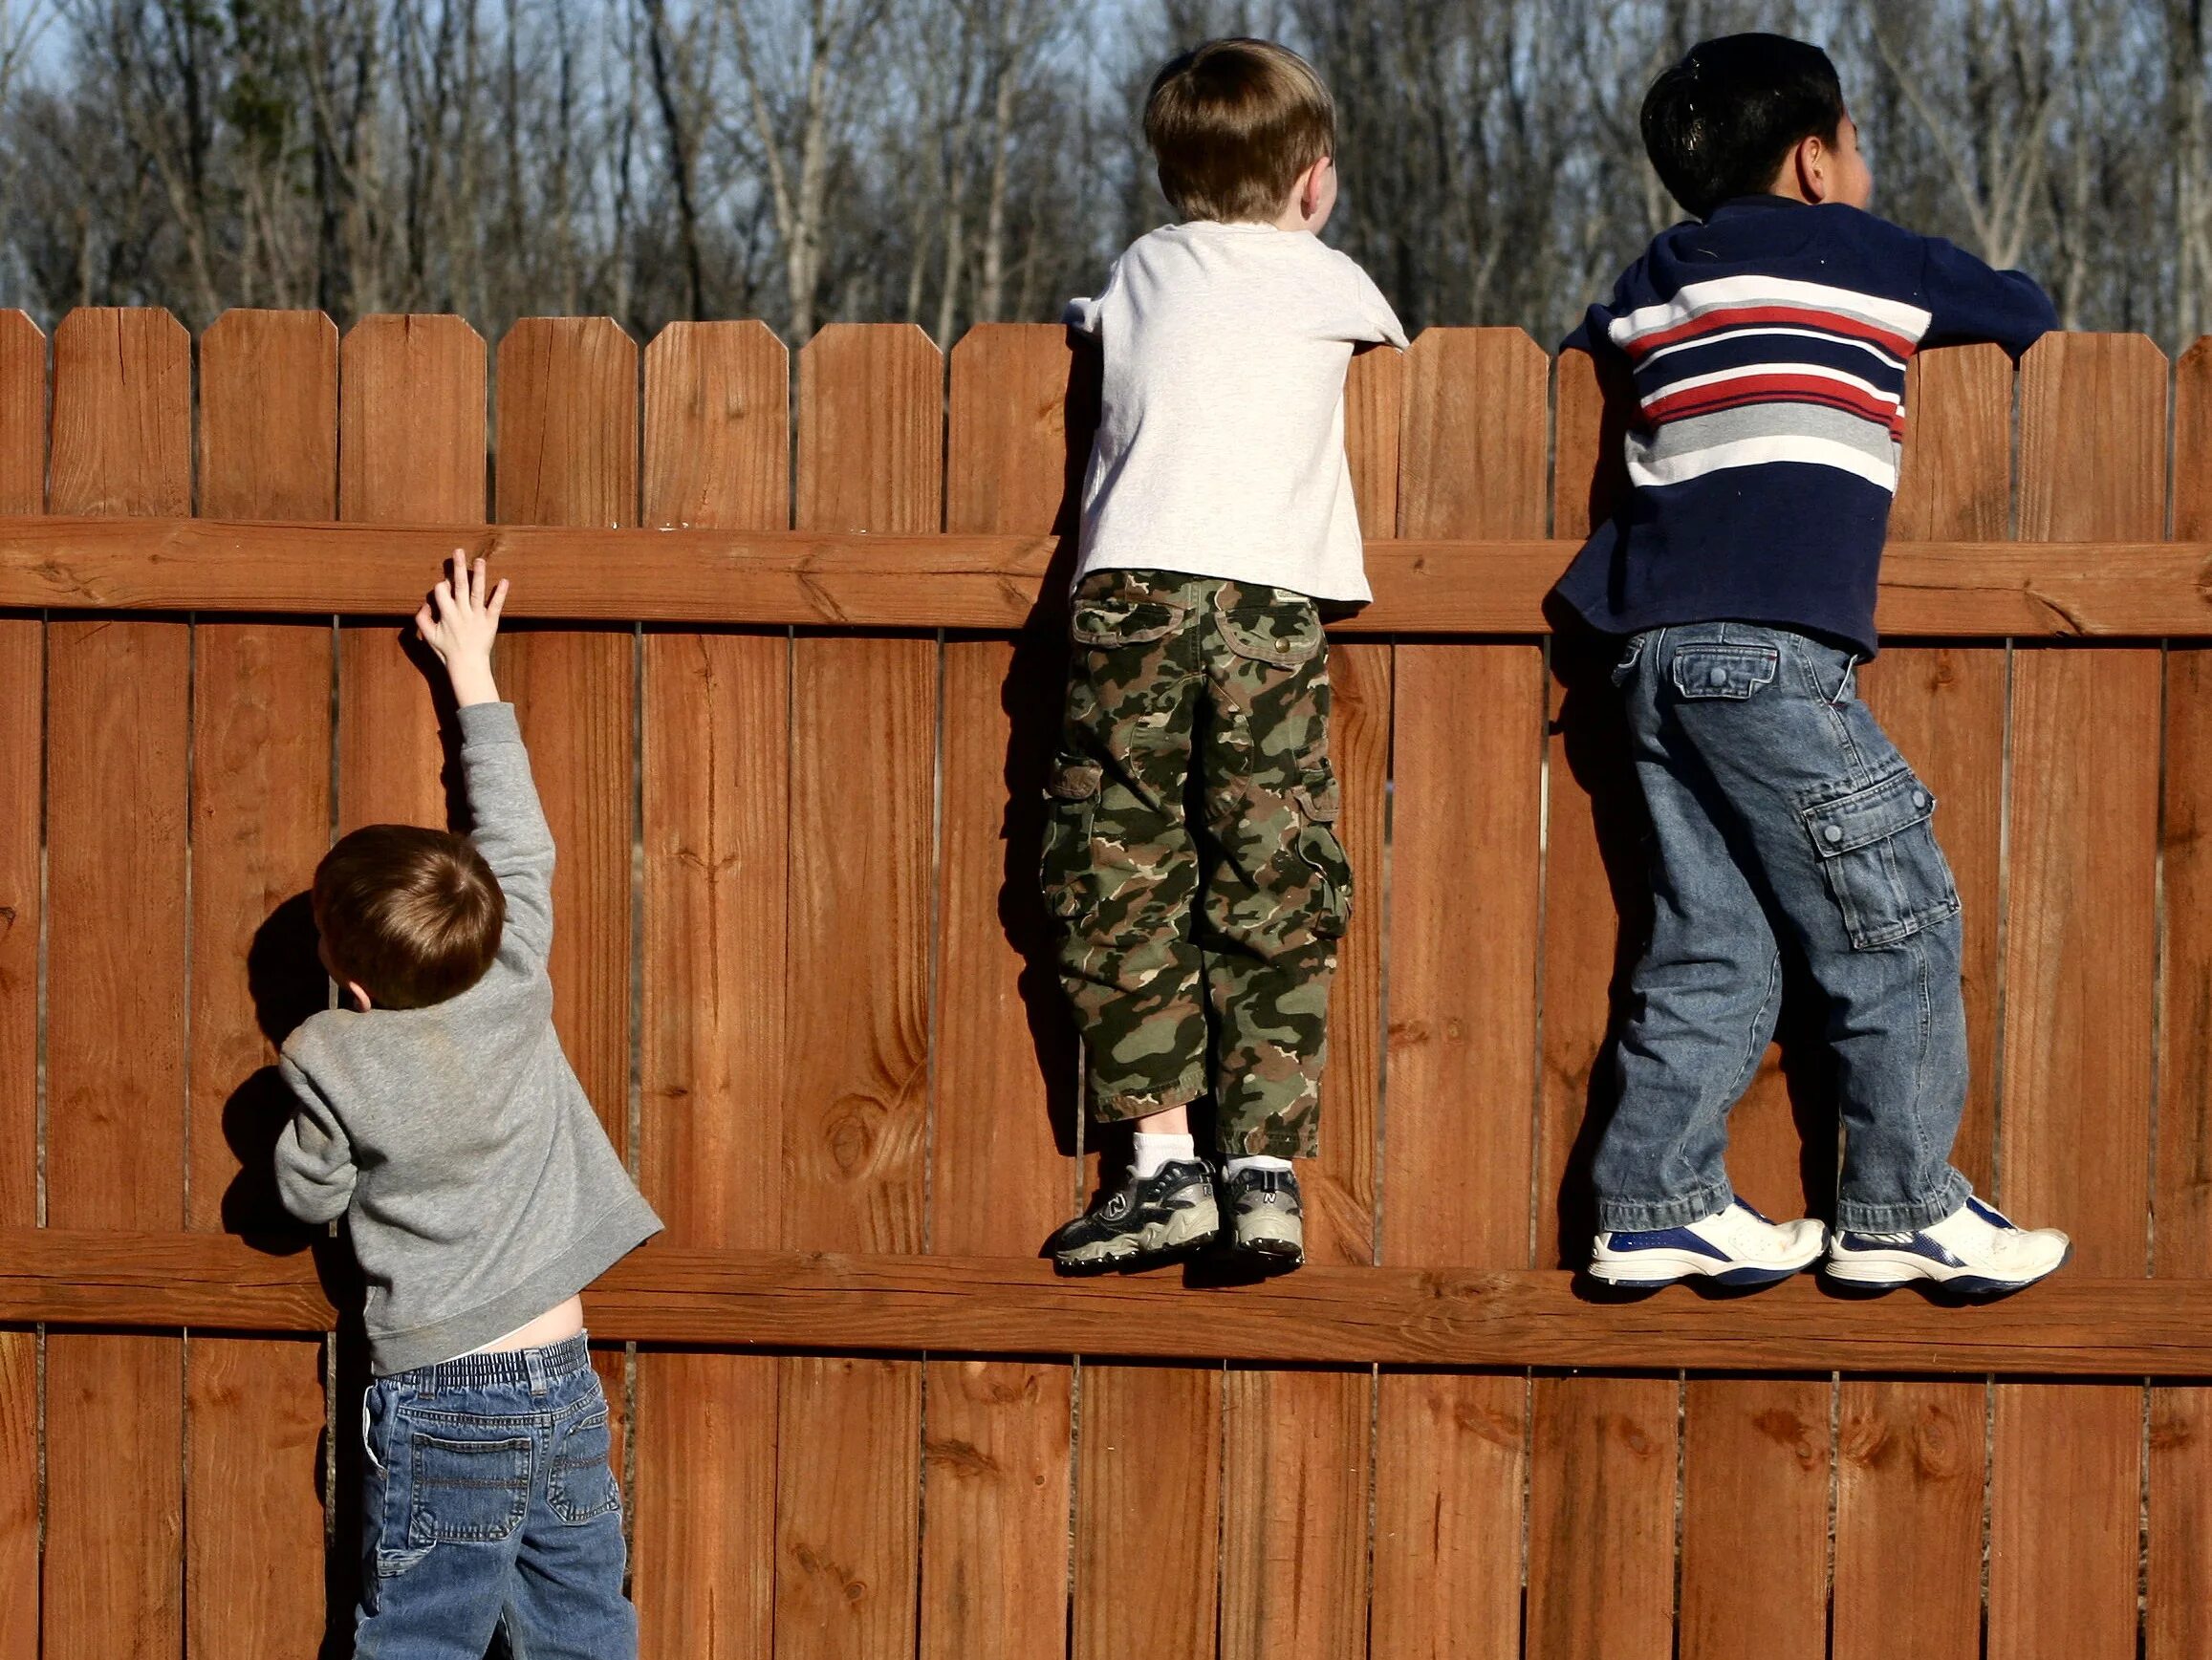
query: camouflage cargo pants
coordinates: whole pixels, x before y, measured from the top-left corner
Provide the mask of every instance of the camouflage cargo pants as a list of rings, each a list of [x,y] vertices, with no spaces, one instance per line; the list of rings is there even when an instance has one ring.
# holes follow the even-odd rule
[[[1213,1094],[1223,1154],[1313,1155],[1330,981],[1352,899],[1352,873],[1334,829],[1340,803],[1325,743],[1330,701],[1325,640],[1313,601],[1284,590],[1157,571],[1107,571],[1087,576],[1075,591],[1064,746],[1052,773],[1042,877],[1047,901],[1061,926],[1059,967],[1085,1042],[1091,1103],[1101,1120],[1139,1117]]]

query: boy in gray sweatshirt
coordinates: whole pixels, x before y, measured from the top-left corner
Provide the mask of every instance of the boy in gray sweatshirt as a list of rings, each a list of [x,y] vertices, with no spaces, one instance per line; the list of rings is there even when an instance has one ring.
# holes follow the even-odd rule
[[[323,963],[353,1004],[314,1015],[286,1043],[279,1066],[299,1103],[276,1148],[277,1183],[288,1210],[309,1223],[344,1218],[368,1287],[364,1314],[374,1379],[363,1399],[365,1583],[357,1615],[357,1651],[389,1660],[484,1652],[500,1628],[518,1655],[623,1660],[637,1653],[636,1613],[622,1593],[624,1552],[604,1396],[590,1364],[578,1292],[661,1225],[619,1163],[557,1041],[548,970],[553,848],[511,705],[499,701],[489,658],[509,584],[487,593],[485,568],[456,556],[415,624],[445,667],[457,703],[472,837],[408,826],[369,826],[341,838],[318,866],[313,896]]]

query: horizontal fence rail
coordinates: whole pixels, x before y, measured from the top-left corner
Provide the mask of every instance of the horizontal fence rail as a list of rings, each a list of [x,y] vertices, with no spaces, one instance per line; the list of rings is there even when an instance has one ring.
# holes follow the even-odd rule
[[[1052,576],[1065,576],[1066,541],[1041,536],[826,534],[801,531],[257,524],[202,520],[21,519],[0,520],[0,608],[405,615],[423,600],[423,571],[455,550],[485,558],[520,584],[509,614],[519,620],[1016,631],[1064,615]],[[1972,637],[2212,637],[2212,542],[1963,542],[1894,544],[1886,550],[1877,621],[1888,636]],[[1331,622],[1340,636],[1549,633],[1542,603],[1580,541],[1371,540],[1364,554],[1375,600]]]
[[[642,347],[605,319],[527,319],[493,347],[457,318],[231,312],[195,340],[161,312],[91,310],[40,332],[0,313],[0,1656],[278,1659],[348,1640],[363,1359],[339,1248],[276,1215],[268,1150],[287,1110],[273,1046],[328,997],[301,895],[333,836],[369,821],[448,822],[449,734],[401,629],[448,550],[481,550],[518,584],[498,653],[558,843],[555,1023],[581,1081],[668,1229],[587,1293],[618,1447],[645,1655],[787,1660],[2200,1660],[2212,1591],[2212,340],[2172,362],[2136,335],[2052,335],[2015,367],[1990,347],[1918,357],[1879,614],[1889,643],[1859,687],[1929,786],[1963,900],[1973,1084],[1955,1158],[1982,1193],[2077,1240],[2060,1278],[1991,1307],[1834,1301],[1809,1279],[1747,1300],[1588,1301],[1576,1288],[1616,983],[1645,924],[1640,808],[1600,649],[1546,626],[1544,593],[1617,490],[1617,424],[1590,360],[1501,330],[1439,330],[1353,363],[1345,433],[1377,600],[1332,622],[1333,753],[1359,892],[1334,991],[1321,1155],[1303,1169],[1311,1265],[1256,1286],[1188,1273],[1061,1283],[1034,1254],[1098,1176],[1034,874],[1066,670],[1059,632],[1097,376],[1060,329],[992,325],[943,352],[917,329],[832,327],[793,353],[756,323],[678,324]],[[1837,1143],[1819,1007],[1798,987],[1729,1129],[1736,1188],[1773,1215],[1832,1210]]]
[[[648,1344],[1012,1356],[1079,1352],[1090,1356],[1361,1366],[1691,1369],[1706,1371],[1842,1370],[2195,1378],[2212,1376],[2212,1282],[2064,1279],[1985,1306],[1939,1306],[1915,1296],[1840,1303],[1802,1278],[1715,1321],[1707,1304],[1686,1296],[1591,1302],[1563,1272],[1314,1266],[1286,1279],[1207,1286],[1175,1275],[1065,1281],[1044,1261],[813,1252],[707,1252],[654,1244],[609,1271],[585,1298],[594,1337]],[[340,1315],[306,1253],[268,1257],[224,1236],[0,1231],[0,1322],[308,1334],[336,1328]]]

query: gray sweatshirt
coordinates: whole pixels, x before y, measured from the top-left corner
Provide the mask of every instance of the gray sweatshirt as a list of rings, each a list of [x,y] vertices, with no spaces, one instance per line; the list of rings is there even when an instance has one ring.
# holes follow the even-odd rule
[[[367,1286],[365,1315],[372,1370],[380,1377],[454,1357],[497,1339],[567,1300],[661,1226],[615,1153],[555,1036],[547,958],[552,935],[551,877],[555,854],[511,704],[492,703],[461,709],[462,757],[476,844],[503,887],[508,914],[495,962],[466,993],[425,1009],[325,1010],[309,1018],[285,1044],[279,1066],[299,1103],[275,1150],[277,1184],[288,1210],[309,1223],[345,1217]]]

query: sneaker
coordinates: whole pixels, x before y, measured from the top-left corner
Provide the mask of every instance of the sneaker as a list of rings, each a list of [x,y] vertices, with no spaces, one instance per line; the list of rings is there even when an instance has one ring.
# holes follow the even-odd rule
[[[1215,1240],[1220,1233],[1219,1211],[1208,1167],[1199,1160],[1170,1161],[1150,1176],[1128,1175],[1122,1187],[1101,1191],[1088,1211],[1055,1230],[1044,1248],[1063,1273],[1140,1267],[1203,1247]]]
[[[1809,1218],[1776,1224],[1738,1198],[1718,1215],[1686,1225],[1655,1230],[1603,1232],[1596,1237],[1589,1271],[1594,1278],[1623,1288],[1654,1288],[1685,1279],[1705,1278],[1720,1285],[1740,1287],[1770,1284],[1795,1275],[1821,1256],[1826,1233],[1820,1221]]]
[[[2070,1236],[2055,1229],[2022,1230],[1987,1204],[1970,1196],[1959,1210],[1919,1231],[1879,1233],[1838,1230],[1822,1271],[1840,1287],[1877,1292],[1917,1281],[1961,1296],[1997,1296],[2019,1290],[2059,1269],[2071,1256]]]
[[[1303,1261],[1302,1201],[1294,1172],[1248,1167],[1223,1178],[1223,1196],[1231,1215],[1231,1249],[1283,1269],[1298,1267]]]

